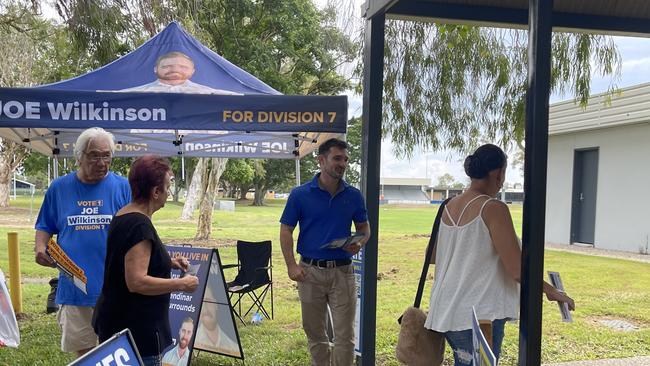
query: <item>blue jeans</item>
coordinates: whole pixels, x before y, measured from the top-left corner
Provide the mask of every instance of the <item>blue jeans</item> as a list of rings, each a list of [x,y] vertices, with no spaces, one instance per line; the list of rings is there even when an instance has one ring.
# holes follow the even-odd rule
[[[450,347],[452,348],[454,357],[454,366],[473,366],[473,356],[474,350],[472,336],[472,329],[467,330],[457,331],[451,331],[443,333]],[[492,321],[492,350],[498,361],[500,355],[501,347],[504,335],[504,330],[506,319],[500,319]]]
[[[143,364],[146,366],[161,366],[161,355],[154,355],[150,356],[142,357]]]

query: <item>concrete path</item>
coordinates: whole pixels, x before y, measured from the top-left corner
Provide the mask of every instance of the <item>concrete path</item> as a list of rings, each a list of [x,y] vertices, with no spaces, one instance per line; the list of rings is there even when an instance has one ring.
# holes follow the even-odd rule
[[[599,360],[579,361],[570,362],[562,363],[544,364],[544,366],[650,366],[650,356],[646,356],[642,357],[638,357],[619,359],[603,359]]]
[[[611,250],[595,248],[591,246],[575,245],[566,245],[547,242],[545,245],[545,249],[570,252],[582,254],[615,258],[631,260],[641,262],[650,263],[650,255],[644,254],[620,251]]]

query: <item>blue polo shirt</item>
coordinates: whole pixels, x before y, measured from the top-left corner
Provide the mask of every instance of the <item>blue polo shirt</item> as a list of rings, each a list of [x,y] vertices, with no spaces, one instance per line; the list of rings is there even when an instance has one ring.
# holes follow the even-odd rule
[[[79,306],[95,306],[103,285],[107,235],[109,225],[115,213],[131,200],[130,187],[126,179],[111,172],[98,183],[88,184],[80,181],[75,171],[54,180],[46,192],[35,226],[36,230],[43,231],[57,236],[56,240],[66,254],[84,271],[87,278],[87,295],[78,289],[68,277],[60,273],[55,303]]]
[[[325,244],[333,240],[351,235],[351,223],[367,223],[367,212],[363,196],[359,190],[351,186],[342,180],[339,191],[333,196],[327,191],[321,188],[318,183],[319,172],[312,180],[292,190],[280,220],[282,224],[294,227],[299,223],[299,233],[297,243],[297,252],[306,258],[331,260],[336,259],[349,259],[352,254],[340,248],[336,249],[319,249]]]

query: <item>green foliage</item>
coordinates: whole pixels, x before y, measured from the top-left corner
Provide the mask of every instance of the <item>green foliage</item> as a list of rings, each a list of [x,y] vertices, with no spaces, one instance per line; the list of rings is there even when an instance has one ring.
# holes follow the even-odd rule
[[[296,185],[291,183],[292,178],[295,183],[295,161],[288,159],[268,159],[264,160],[255,160],[255,171],[253,179],[253,183],[256,191],[254,205],[264,205],[264,198],[263,194],[269,189],[282,190],[288,190],[291,186]]]
[[[102,66],[129,52],[146,39],[146,30],[140,17],[136,15],[137,9],[125,7],[123,2],[109,0],[89,1],[59,0],[56,4],[56,9],[66,24],[71,48],[77,54],[89,71]],[[149,9],[139,9],[145,11],[149,12]]]
[[[39,153],[33,151],[29,153],[29,154],[23,162],[22,166],[24,175],[30,177],[28,176],[33,176],[39,173],[47,172],[48,161],[49,159],[48,157]]]
[[[316,156],[316,152],[312,152],[312,153],[300,159],[300,184],[303,184],[311,180],[314,176],[319,170],[318,162]],[[295,184],[295,178],[293,183]],[[288,192],[288,186],[286,190]]]
[[[456,189],[461,189],[465,188],[465,185],[461,182],[454,182],[451,186],[451,188]]]
[[[249,159],[229,159],[227,163],[226,168],[220,179],[220,183],[226,188],[227,192],[231,194],[232,198],[239,190],[240,198],[245,198],[246,194],[252,185],[255,172],[253,162]]]
[[[177,19],[191,33],[213,50],[281,92],[288,94],[318,94],[329,95],[339,93],[349,87],[349,81],[337,72],[336,68],[343,62],[351,61],[356,53],[355,45],[333,25],[332,12],[319,12],[310,0],[265,1],[245,0],[236,1],[212,0],[197,2],[174,0],[167,2],[139,2],[136,8],[124,7],[122,2],[111,0],[94,1],[60,0],[57,4],[57,9],[65,21],[73,49],[84,68],[95,68],[105,64],[128,52],[159,31],[173,19]]]
[[[445,173],[438,178],[438,181],[436,187],[445,188],[450,188],[456,184],[457,184],[454,177],[450,174],[449,173]]]
[[[348,144],[349,163],[345,178],[348,183],[355,185],[360,184],[360,177],[362,153],[362,139],[361,132],[362,122],[360,117],[356,117],[348,120],[347,129],[346,140]]]
[[[336,27],[332,26],[327,13],[320,13],[310,0],[264,1],[245,0],[237,1],[210,0],[188,5],[184,2],[180,2],[181,18],[192,19],[187,23],[189,28],[211,47],[235,64],[248,71],[276,89],[286,94],[334,94],[345,90],[349,85],[347,80],[336,72],[336,67],[342,62],[351,61],[355,53],[354,45]]]
[[[254,169],[250,160],[251,159],[229,159],[226,166],[226,169],[222,175],[221,180],[229,184],[237,186],[244,184],[251,183],[253,180],[254,173]]]
[[[525,31],[493,29],[456,25],[390,20],[386,27],[384,95],[384,136],[389,136],[395,146],[396,155],[410,157],[416,149],[440,150],[444,148],[464,152],[484,141],[492,141],[506,147],[523,142],[524,137],[525,99],[527,76],[527,37]],[[553,37],[551,84],[552,92],[571,92],[580,103],[585,104],[589,95],[591,78],[594,72],[617,77],[620,73],[621,59],[612,38],[598,35],[555,33]]]

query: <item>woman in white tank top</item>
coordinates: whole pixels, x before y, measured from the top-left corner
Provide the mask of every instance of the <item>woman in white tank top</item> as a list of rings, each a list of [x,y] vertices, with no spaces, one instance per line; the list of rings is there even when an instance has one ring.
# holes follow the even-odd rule
[[[472,365],[473,352],[472,335],[472,307],[476,307],[477,319],[492,322],[492,346],[495,356],[499,357],[505,321],[518,318],[519,302],[519,284],[521,268],[521,250],[507,205],[494,198],[503,186],[508,158],[498,146],[488,144],[480,147],[464,161],[465,173],[471,178],[471,185],[464,193],[454,198],[446,205],[438,235],[435,256],[435,281],[431,292],[430,307],[425,327],[443,333],[454,352],[455,366],[465,366]],[[549,300],[567,302],[573,311],[574,301],[545,282],[544,290]]]

